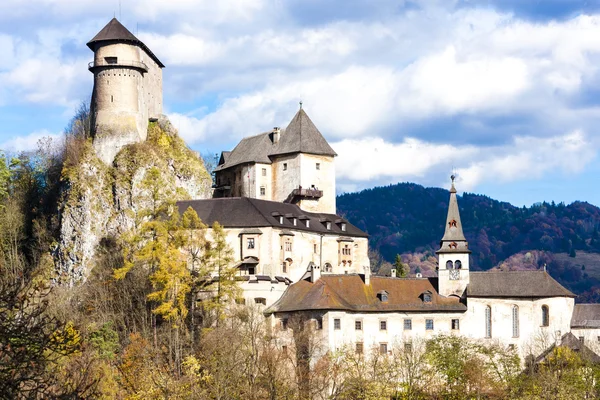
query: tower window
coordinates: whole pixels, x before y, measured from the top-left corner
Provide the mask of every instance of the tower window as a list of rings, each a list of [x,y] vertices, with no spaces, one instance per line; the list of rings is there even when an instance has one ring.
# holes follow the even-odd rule
[[[446,263],[446,269],[448,269],[449,270],[454,268],[453,262],[450,260],[449,259]]]
[[[118,58],[113,56],[114,57],[105,57],[105,62],[108,64],[117,64],[118,60]]]
[[[262,168],[262,176],[266,176],[267,175],[267,171],[266,168]]]
[[[255,239],[253,238],[248,238],[247,241],[247,248],[250,249],[254,249],[255,247]]]
[[[285,251],[287,252],[291,252],[292,250],[292,243],[290,242],[285,242]]]
[[[542,308],[542,326],[546,327],[549,326],[549,308],[547,305],[543,305]]]
[[[286,171],[287,169],[287,163],[283,163],[283,170]]]
[[[492,326],[491,311],[491,307],[487,306],[485,310],[485,337],[487,338],[491,338],[492,336]]]
[[[341,320],[339,318],[335,318],[337,319],[334,319],[334,330],[340,330],[341,328]]]
[[[316,163],[316,170],[320,170],[320,163]]]
[[[457,260],[455,263],[455,267],[456,269],[460,269],[462,268],[462,264],[460,260]]]

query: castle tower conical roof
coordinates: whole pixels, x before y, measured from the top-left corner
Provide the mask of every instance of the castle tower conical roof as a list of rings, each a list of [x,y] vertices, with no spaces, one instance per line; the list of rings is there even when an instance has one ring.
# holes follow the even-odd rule
[[[452,177],[452,185],[450,191],[450,196],[445,228],[445,232],[440,244],[440,249],[437,253],[444,252],[463,252],[468,251],[468,244],[464,235],[459,211],[456,193],[457,193],[454,183],[454,174]]]
[[[271,155],[295,153],[303,153],[319,155],[333,156],[337,155],[303,109],[301,107],[287,127],[281,135],[280,139]]]
[[[148,55],[162,68],[165,68],[161,61],[157,58],[147,46],[134,35],[122,24],[115,18],[114,18],[90,40],[86,45],[93,51],[95,51],[96,44],[103,42],[123,42],[132,44],[140,47],[145,50]]]

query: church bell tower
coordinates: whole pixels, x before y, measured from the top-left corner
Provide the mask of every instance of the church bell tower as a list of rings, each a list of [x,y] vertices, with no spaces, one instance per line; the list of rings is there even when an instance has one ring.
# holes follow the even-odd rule
[[[439,264],[438,275],[438,291],[440,295],[447,296],[451,295],[462,296],[469,282],[469,255],[471,252],[468,248],[468,243],[464,236],[459,211],[454,183],[455,176],[451,175],[452,183],[450,191],[450,197],[444,236],[440,243],[440,248],[437,252]]]

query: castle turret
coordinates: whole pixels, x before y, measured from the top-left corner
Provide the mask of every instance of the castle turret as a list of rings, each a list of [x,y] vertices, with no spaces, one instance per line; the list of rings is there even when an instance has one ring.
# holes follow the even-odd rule
[[[440,243],[440,248],[437,252],[439,261],[438,278],[439,285],[438,291],[441,295],[446,296],[453,295],[462,296],[469,282],[469,255],[471,252],[468,248],[468,243],[464,235],[461,222],[456,194],[457,192],[454,185],[454,176],[453,174],[450,192],[450,198],[444,235]]]
[[[87,45],[94,53],[94,61],[89,64],[88,68],[94,75],[94,85],[91,105],[92,131],[94,148],[97,154],[105,163],[110,164],[121,148],[129,144],[146,141],[148,120],[155,119],[162,114],[162,70],[164,66],[145,44],[138,39],[114,17]]]

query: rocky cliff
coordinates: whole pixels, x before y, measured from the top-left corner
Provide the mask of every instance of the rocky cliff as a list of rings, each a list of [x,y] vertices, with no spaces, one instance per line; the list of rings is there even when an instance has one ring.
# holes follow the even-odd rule
[[[107,167],[96,155],[91,142],[87,143],[79,162],[63,171],[65,185],[60,208],[60,237],[53,252],[60,283],[71,285],[79,281],[85,280],[94,264],[97,247],[102,239],[115,237],[131,229],[136,222],[136,212],[144,207],[142,181],[148,170],[155,167],[160,171],[162,179],[170,192],[174,193],[175,200],[211,198],[211,180],[202,161],[195,152],[189,149],[166,118],[162,118],[148,126],[148,141],[126,146],[117,155],[112,165]]]

